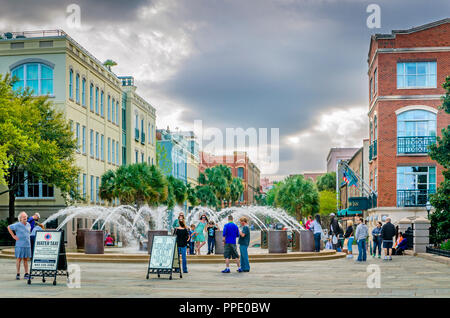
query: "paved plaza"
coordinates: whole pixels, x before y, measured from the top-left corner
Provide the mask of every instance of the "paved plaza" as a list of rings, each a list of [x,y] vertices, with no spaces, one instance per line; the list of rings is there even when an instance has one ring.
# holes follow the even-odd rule
[[[0,297],[352,297],[450,297],[450,266],[418,257],[408,256],[400,256],[389,262],[370,258],[366,264],[355,263],[353,260],[343,259],[324,261],[315,261],[268,263],[253,263],[251,273],[236,273],[234,264],[231,274],[222,274],[223,265],[213,264],[189,264],[189,273],[180,280],[177,275],[173,280],[169,280],[165,274],[158,280],[154,274],[149,280],[145,280],[146,264],[77,263],[81,268],[81,288],[68,288],[63,277],[58,277],[58,285],[53,286],[50,279],[44,284],[36,277],[31,285],[27,285],[25,280],[15,281],[15,260],[0,259]],[[378,264],[381,272],[381,288],[367,288],[367,279],[369,274],[366,267],[371,264]]]

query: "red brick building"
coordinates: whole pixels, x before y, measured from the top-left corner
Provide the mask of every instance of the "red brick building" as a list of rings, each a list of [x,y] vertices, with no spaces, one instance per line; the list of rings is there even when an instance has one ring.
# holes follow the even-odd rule
[[[370,219],[374,222],[385,216],[391,216],[394,221],[407,217],[427,216],[425,206],[429,196],[443,180],[442,167],[428,157],[427,145],[436,142],[436,136],[441,136],[441,129],[450,125],[450,117],[437,107],[443,103],[440,99],[444,92],[442,84],[450,73],[450,19],[446,19],[406,30],[396,30],[389,34],[376,34],[371,37],[368,59],[370,140],[369,161],[369,183],[378,193],[378,207],[369,211]]]
[[[256,204],[255,196],[260,189],[260,169],[252,162],[251,162],[246,152],[239,152],[235,151],[232,155],[212,155],[204,152],[200,152],[200,160],[199,169],[200,173],[204,173],[205,169],[211,167],[222,164],[231,168],[232,176],[241,178],[244,186],[244,192],[238,204],[247,205]]]

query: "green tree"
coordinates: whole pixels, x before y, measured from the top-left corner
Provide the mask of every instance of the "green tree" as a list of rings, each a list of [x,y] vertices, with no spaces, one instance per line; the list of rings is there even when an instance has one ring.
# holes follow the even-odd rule
[[[231,182],[229,186],[229,200],[233,206],[234,206],[241,196],[241,195],[244,191],[244,186],[243,186],[241,178],[235,177],[233,177]]]
[[[280,186],[277,192],[275,200],[277,206],[283,208],[290,214],[294,216],[300,221],[305,215],[319,212],[319,197],[317,189],[315,185],[312,181],[304,179],[303,175],[298,175],[287,178]]]
[[[319,198],[320,208],[319,213],[322,215],[328,215],[333,212],[336,212],[336,193],[331,191],[324,190],[319,192]]]
[[[256,204],[263,206],[267,205],[266,199],[266,195],[260,192],[259,188],[257,192],[257,193],[254,197],[256,202],[258,203]]]
[[[186,187],[187,199],[191,206],[197,206],[199,203],[196,192],[196,189],[192,187],[192,186],[189,182]]]
[[[9,195],[9,222],[13,223],[15,216],[15,205],[16,193],[20,183],[24,183],[24,179],[20,180],[19,176],[26,170],[27,174],[26,179],[42,180],[41,181],[59,188],[66,203],[81,199],[77,189],[80,170],[75,163],[75,151],[77,147],[77,143],[62,112],[55,109],[47,96],[34,97],[29,89],[14,91],[12,87],[13,81],[9,75],[0,77],[0,183],[6,185],[6,189],[0,195],[5,194]]]
[[[210,186],[206,185],[200,185],[196,187],[196,196],[202,206],[206,206],[214,208],[217,208],[218,204],[218,201],[215,195]]]
[[[118,65],[117,64],[116,62],[110,59],[107,60],[102,64],[108,68],[108,70],[111,70],[111,67]]]
[[[276,195],[280,187],[283,183],[282,181],[278,182],[274,182],[273,184],[273,188],[269,189],[266,195],[266,201],[267,205],[273,206],[276,207],[276,203],[275,201]]]
[[[111,171],[107,171],[102,177],[102,182],[99,191],[100,197],[105,200],[112,201],[114,198],[118,198],[122,204],[136,204],[139,209],[145,203],[151,206],[156,206],[166,201],[168,196],[168,183],[165,177],[156,166],[145,163],[139,163],[135,164],[131,164],[119,167],[115,172]]]
[[[331,191],[335,192],[336,190],[336,172],[328,172],[330,173],[326,173],[323,175],[318,177],[316,182],[318,190],[321,191]]]
[[[430,218],[431,226],[430,233],[431,243],[438,244],[444,240],[450,238],[450,124],[446,128],[442,129],[442,137],[437,136],[437,144],[430,145],[429,156],[443,166],[444,170],[443,172],[444,180],[439,186],[435,194],[431,195],[430,202],[435,207],[435,212],[431,214]],[[443,104],[439,107],[447,113],[450,114],[450,76],[447,76],[446,80],[442,85],[446,92],[442,98]]]
[[[186,186],[183,181],[179,180],[172,176],[168,176],[167,178],[168,184],[168,194],[167,199],[165,203],[170,211],[176,205],[181,205],[186,201],[187,195],[187,191]]]

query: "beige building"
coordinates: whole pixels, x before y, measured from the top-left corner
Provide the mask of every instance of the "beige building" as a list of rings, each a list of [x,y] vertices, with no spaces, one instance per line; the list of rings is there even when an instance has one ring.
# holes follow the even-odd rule
[[[136,88],[133,82],[128,81],[129,77],[119,78],[91,54],[63,31],[44,31],[12,33],[0,39],[0,74],[10,73],[19,79],[14,88],[31,87],[37,95],[48,95],[55,106],[63,111],[70,125],[78,144],[76,163],[82,171],[79,177],[79,189],[89,205],[106,205],[100,199],[98,193],[102,174],[109,169],[115,169],[123,164],[135,162],[133,155],[135,150],[150,163],[155,161],[155,109],[135,93]],[[39,212],[44,219],[65,206],[64,200],[57,189],[38,181],[25,181],[19,188],[15,211]],[[75,220],[67,225],[68,243],[73,243],[70,234],[76,233],[77,228],[89,226],[91,220]],[[3,194],[0,198],[0,218],[5,218],[8,213],[8,196]],[[132,122],[135,113],[146,126],[135,126]],[[135,132],[138,127],[140,139],[136,141]]]

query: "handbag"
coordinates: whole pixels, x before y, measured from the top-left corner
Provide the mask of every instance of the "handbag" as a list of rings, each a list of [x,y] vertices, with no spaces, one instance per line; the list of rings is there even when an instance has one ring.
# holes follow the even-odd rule
[[[337,236],[335,235],[333,235],[332,239],[332,243],[335,244],[339,243],[338,242]]]

